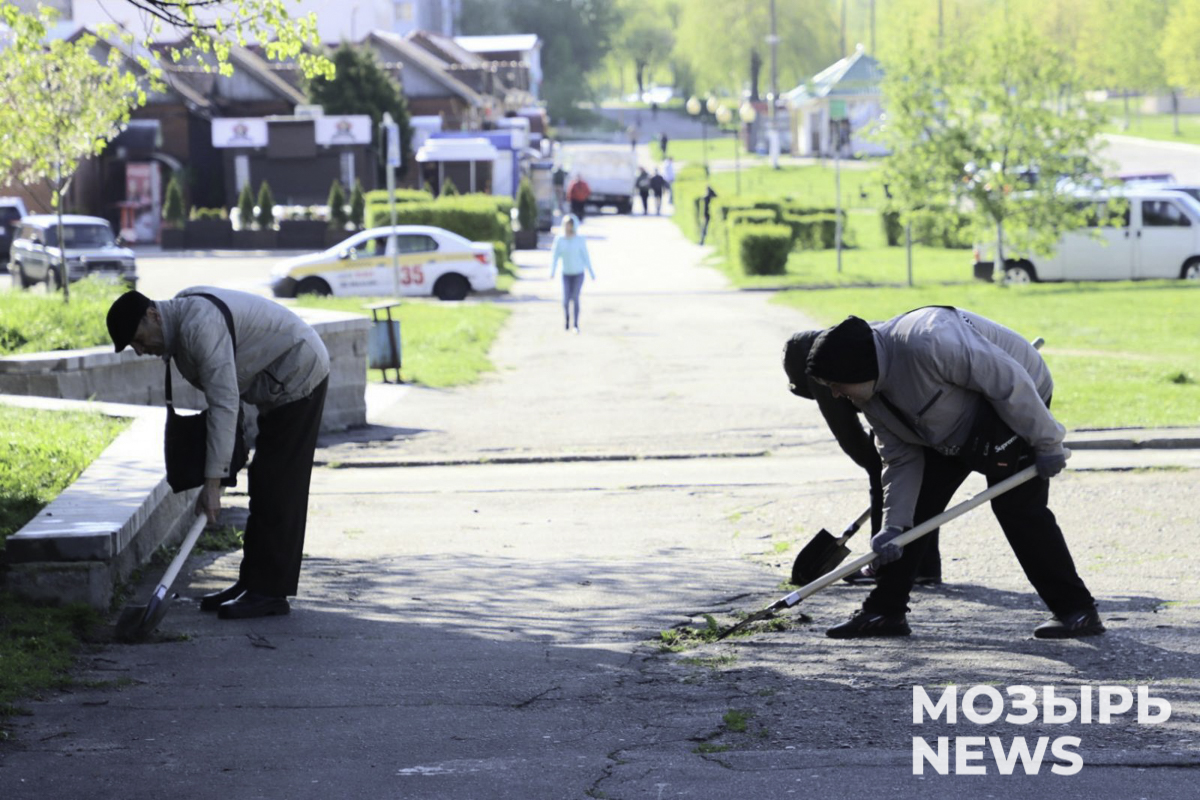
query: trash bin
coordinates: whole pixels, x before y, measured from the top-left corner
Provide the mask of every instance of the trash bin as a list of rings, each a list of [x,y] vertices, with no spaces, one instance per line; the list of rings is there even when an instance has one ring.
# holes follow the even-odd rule
[[[368,337],[368,369],[380,369],[383,373],[384,382],[388,383],[387,370],[395,369],[395,383],[401,383],[400,371],[402,362],[401,333],[400,320],[392,319],[390,310],[400,304],[393,302],[367,306],[372,312],[373,324]],[[384,317],[380,318],[380,312],[384,312]]]

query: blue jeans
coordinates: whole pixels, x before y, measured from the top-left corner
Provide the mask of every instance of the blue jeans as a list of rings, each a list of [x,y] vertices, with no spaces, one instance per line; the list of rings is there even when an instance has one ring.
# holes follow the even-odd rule
[[[572,324],[570,306],[574,304],[574,325],[577,329],[579,325],[580,294],[584,278],[584,272],[573,275],[562,274],[563,290],[563,305],[566,327],[570,328]]]

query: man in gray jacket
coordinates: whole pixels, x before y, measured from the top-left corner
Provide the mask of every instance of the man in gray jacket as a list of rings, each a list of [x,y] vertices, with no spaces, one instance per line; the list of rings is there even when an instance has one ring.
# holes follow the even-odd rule
[[[1038,351],[1013,331],[973,313],[946,307],[925,307],[873,325],[853,316],[820,334],[809,353],[807,373],[859,407],[870,422],[883,463],[884,508],[882,530],[872,538],[872,548],[878,555],[877,585],[854,618],[826,632],[833,638],[909,635],[907,600],[928,542],[924,537],[902,548],[890,542],[907,529],[941,512],[971,471],[982,472],[991,486],[1029,464],[1036,464],[1039,476],[992,500],[993,511],[1030,582],[1055,617],[1033,631],[1037,638],[1071,638],[1104,632],[1093,598],[1077,573],[1060,528],[1047,505],[1049,479],[1065,467],[1064,429],[1048,411],[1054,383]]]
[[[214,523],[220,508],[221,480],[229,477],[240,406],[242,401],[256,405],[259,412],[254,457],[248,469],[249,515],[244,536],[243,557],[238,581],[228,588],[201,598],[202,610],[217,610],[221,619],[248,618],[289,613],[288,596],[296,594],[302,557],[313,458],[329,376],[329,356],[318,334],[290,310],[268,299],[243,292],[196,286],[182,291],[173,299],[156,302],[133,290],[115,300],[107,315],[108,330],[118,352],[130,345],[137,354],[173,359],[180,374],[204,393],[209,411],[203,484],[195,508]],[[229,311],[236,340],[232,338],[222,305]]]

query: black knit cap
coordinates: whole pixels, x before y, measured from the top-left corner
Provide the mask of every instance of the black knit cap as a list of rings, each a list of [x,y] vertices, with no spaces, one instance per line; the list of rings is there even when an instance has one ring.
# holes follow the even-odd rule
[[[814,341],[822,331],[818,330],[813,330],[795,333],[785,344],[783,355],[783,367],[791,385],[793,393],[805,398],[813,399],[808,389],[808,381],[806,373],[808,357]]]
[[[135,290],[121,295],[112,304],[107,315],[107,327],[117,353],[130,344],[146,311],[153,304],[146,296]]]
[[[849,316],[846,320],[820,333],[813,343],[807,359],[807,374],[820,380],[847,384],[873,381],[878,378],[878,368],[873,331],[867,322],[855,316]]]

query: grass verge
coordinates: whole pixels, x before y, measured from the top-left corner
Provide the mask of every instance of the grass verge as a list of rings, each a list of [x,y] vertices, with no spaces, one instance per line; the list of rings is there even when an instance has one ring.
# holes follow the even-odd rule
[[[871,320],[885,319],[924,305],[952,305],[978,312],[1028,337],[1044,336],[1047,342],[1042,352],[1055,378],[1054,415],[1069,428],[1189,426],[1200,420],[1200,336],[1200,315],[1194,310],[1200,299],[1200,285],[1166,281],[1041,284],[1011,287],[980,283],[949,286],[919,286],[911,288],[851,288],[826,291],[792,291],[780,293],[774,300],[807,313],[818,327],[833,324],[851,314]]]
[[[481,373],[495,369],[487,355],[491,345],[511,310],[491,303],[444,304],[438,301],[407,300],[392,312],[401,322],[402,365],[401,376],[403,380],[431,387],[445,387],[469,384],[477,380]],[[359,297],[324,297],[302,296],[295,305],[363,314],[365,305],[385,301],[389,298]],[[378,370],[368,370],[369,379],[378,382],[383,378]]]
[[[128,424],[128,420],[104,416],[96,412],[64,412],[29,409],[0,405],[0,547],[8,536],[23,526],[77,478],[80,474]]]
[[[126,289],[94,277],[71,284],[70,303],[64,303],[61,294],[46,294],[23,291],[0,292],[0,356],[65,349],[77,349],[111,344],[105,321],[108,309],[114,299]]]

